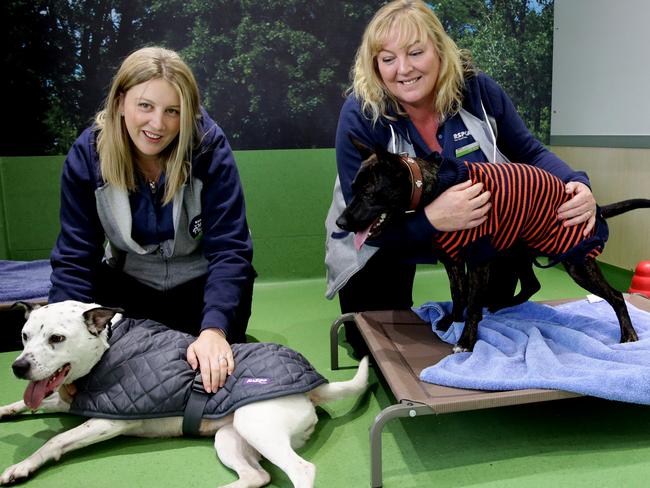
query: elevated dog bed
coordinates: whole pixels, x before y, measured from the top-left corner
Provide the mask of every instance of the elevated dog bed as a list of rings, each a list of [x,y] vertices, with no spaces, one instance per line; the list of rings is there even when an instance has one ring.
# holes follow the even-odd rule
[[[51,268],[49,260],[20,261],[0,260],[0,311],[8,309],[15,301],[27,301],[42,304],[47,303],[47,297],[51,284],[50,280]]]
[[[371,486],[377,488],[382,486],[382,456],[381,435],[384,424],[395,418],[448,413],[578,397],[583,395],[566,391],[543,389],[531,389],[500,391],[489,391],[462,389],[437,385],[420,381],[420,373],[424,369],[452,354],[452,345],[445,343],[432,332],[431,324],[422,320],[412,310],[392,310],[345,314],[335,320],[330,330],[331,350],[331,369],[338,369],[338,332],[343,323],[354,321],[360,331],[395,398],[396,403],[382,410],[376,417],[370,430]],[[625,298],[638,308],[650,312],[650,300],[639,295],[633,295]],[[552,305],[570,301],[545,302]]]

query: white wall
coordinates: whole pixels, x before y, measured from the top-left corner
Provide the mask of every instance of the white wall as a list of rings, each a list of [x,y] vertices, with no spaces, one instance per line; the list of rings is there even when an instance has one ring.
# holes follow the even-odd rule
[[[584,170],[589,175],[595,198],[602,204],[635,197],[650,198],[650,0],[555,0],[554,15],[553,81],[551,131],[551,149],[576,170]],[[600,261],[632,270],[640,260],[650,260],[650,210],[642,209],[613,219],[609,222],[610,238]]]
[[[555,0],[554,15],[553,81],[551,131],[551,143],[567,145],[565,138],[579,136],[616,136],[608,140],[615,140],[619,136],[636,141],[632,146],[623,143],[618,147],[650,147],[650,137],[638,137],[650,135],[650,0]]]
[[[593,193],[599,203],[606,204],[631,198],[650,198],[650,149],[618,148],[599,148],[555,146],[550,148],[561,158],[569,163],[573,168],[586,171],[590,178]],[[608,220],[610,235],[603,254],[597,260],[632,271],[640,261],[650,260],[650,209],[640,209]]]

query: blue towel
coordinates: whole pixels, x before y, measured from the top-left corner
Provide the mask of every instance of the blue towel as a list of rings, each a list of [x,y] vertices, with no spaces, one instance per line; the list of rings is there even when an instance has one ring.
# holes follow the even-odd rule
[[[47,297],[51,284],[50,280],[51,268],[49,260],[22,261],[14,261],[0,260],[0,303],[27,300],[43,299]]]
[[[483,390],[508,390],[533,388],[556,389],[614,400],[650,405],[650,314],[628,304],[628,309],[639,338],[639,342],[620,344],[620,329],[612,308],[604,301],[593,303],[582,300],[554,307],[530,302],[491,314],[486,311],[478,329],[478,339],[473,352],[453,354],[420,372],[420,380],[445,386]],[[445,334],[435,329],[435,325],[441,317],[451,311],[451,303],[428,303],[415,310],[420,318],[433,324],[434,330],[446,342],[456,344],[463,327],[463,323],[454,323]]]

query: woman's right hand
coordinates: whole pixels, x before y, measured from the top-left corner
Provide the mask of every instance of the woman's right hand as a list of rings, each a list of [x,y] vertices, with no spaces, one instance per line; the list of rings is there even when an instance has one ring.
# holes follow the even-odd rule
[[[203,329],[196,340],[187,348],[187,360],[193,370],[200,369],[204,389],[208,393],[216,393],[218,389],[224,386],[228,376],[232,374],[234,370],[235,364],[231,348],[225,337],[223,330],[215,327]]]
[[[490,191],[483,191],[483,183],[472,184],[471,179],[450,187],[424,208],[425,214],[432,225],[439,231],[454,231],[473,228],[485,222],[487,218],[487,214],[491,208]]]

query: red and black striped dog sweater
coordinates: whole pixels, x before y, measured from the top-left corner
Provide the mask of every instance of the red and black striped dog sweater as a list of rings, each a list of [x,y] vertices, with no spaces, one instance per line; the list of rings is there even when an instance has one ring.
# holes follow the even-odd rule
[[[558,177],[531,165],[511,163],[498,164],[463,162],[473,183],[482,182],[485,189],[491,192],[492,207],[485,222],[476,228],[451,232],[439,232],[433,240],[453,261],[464,258],[473,263],[479,263],[489,258],[497,252],[510,247],[517,241],[522,241],[539,254],[558,261],[580,261],[587,257],[595,257],[601,253],[608,236],[608,228],[604,219],[598,218],[594,229],[589,236],[582,236],[587,222],[566,228],[557,216],[557,209],[573,196],[565,193],[565,185]],[[464,257],[465,248],[472,248]]]

